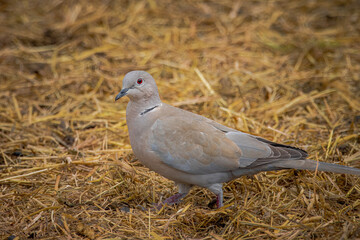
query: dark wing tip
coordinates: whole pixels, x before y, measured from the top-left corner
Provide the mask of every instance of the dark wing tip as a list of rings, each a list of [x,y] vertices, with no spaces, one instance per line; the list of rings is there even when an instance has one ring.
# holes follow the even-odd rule
[[[303,159],[308,157],[308,153],[304,150],[299,148],[288,145],[280,144],[258,137],[255,138],[260,141],[268,144],[273,147],[278,148],[279,148],[286,151],[290,154],[291,158],[299,158]],[[300,153],[300,157],[299,155]]]

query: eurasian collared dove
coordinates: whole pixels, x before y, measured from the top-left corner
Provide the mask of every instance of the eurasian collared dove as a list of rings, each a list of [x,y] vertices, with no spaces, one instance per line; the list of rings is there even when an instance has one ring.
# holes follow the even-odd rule
[[[180,192],[165,200],[164,203],[172,204],[177,202],[187,194],[193,185],[204,187],[216,194],[218,207],[223,207],[223,198],[222,183],[226,182],[244,175],[252,175],[260,172],[287,169],[294,169],[315,170],[346,174],[360,175],[360,169],[345,166],[306,159],[308,155],[305,151],[291,146],[276,143],[230,128],[204,117],[166,104],[161,101],[155,81],[149,73],[142,71],[132,71],[125,75],[120,93],[116,96],[115,101],[126,95],[130,98],[126,111],[126,118],[131,146],[136,157],[148,168],[175,182]]]

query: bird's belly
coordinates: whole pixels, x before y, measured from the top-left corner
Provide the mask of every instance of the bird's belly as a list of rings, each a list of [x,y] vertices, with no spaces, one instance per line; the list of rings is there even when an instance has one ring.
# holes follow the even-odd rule
[[[141,144],[130,144],[137,147],[133,147],[133,152],[140,162],[151,170],[170,180],[174,181],[178,183],[183,183],[191,185],[195,185],[203,187],[206,187],[215,183],[219,183],[226,182],[232,179],[231,172],[225,172],[206,174],[200,175],[187,173],[174,168],[162,162],[158,155],[154,152],[145,148],[138,147],[146,145],[143,139],[137,139]]]

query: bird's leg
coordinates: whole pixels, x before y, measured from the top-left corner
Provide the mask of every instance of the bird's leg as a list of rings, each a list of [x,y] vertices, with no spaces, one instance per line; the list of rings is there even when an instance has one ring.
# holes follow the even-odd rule
[[[180,192],[164,200],[162,203],[158,204],[156,208],[160,208],[164,205],[166,204],[171,205],[178,203],[181,199],[185,197],[190,190],[192,186],[187,184],[180,183],[176,183],[178,187],[179,191]]]
[[[172,205],[178,203],[181,199],[187,195],[187,193],[178,193],[174,195],[169,197],[170,198],[165,199],[164,201],[154,205],[155,210],[159,210],[165,205]]]
[[[215,194],[216,194],[216,200],[217,208],[219,208],[223,207],[223,195],[222,184],[218,183],[219,184],[213,184],[209,186],[206,186],[207,188]]]
[[[222,192],[216,195],[216,200],[217,208],[219,208],[223,207],[223,192],[221,191]]]
[[[168,198],[162,202],[162,205],[169,204],[167,205],[171,205],[177,203],[184,197],[188,194],[186,193],[178,193]]]

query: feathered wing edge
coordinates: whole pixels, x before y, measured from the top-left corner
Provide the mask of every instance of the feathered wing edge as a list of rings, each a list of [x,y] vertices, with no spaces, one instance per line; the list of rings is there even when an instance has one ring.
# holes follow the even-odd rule
[[[264,171],[269,171],[285,169],[291,169],[319,171],[332,172],[334,173],[360,175],[360,169],[341,165],[337,164],[317,161],[306,159],[308,156],[307,152],[301,149],[294,147],[277,143],[258,137],[253,137],[262,142],[267,143],[273,152],[271,156],[264,158],[259,158],[245,168],[233,171],[233,174],[239,176],[244,175],[253,174]]]

